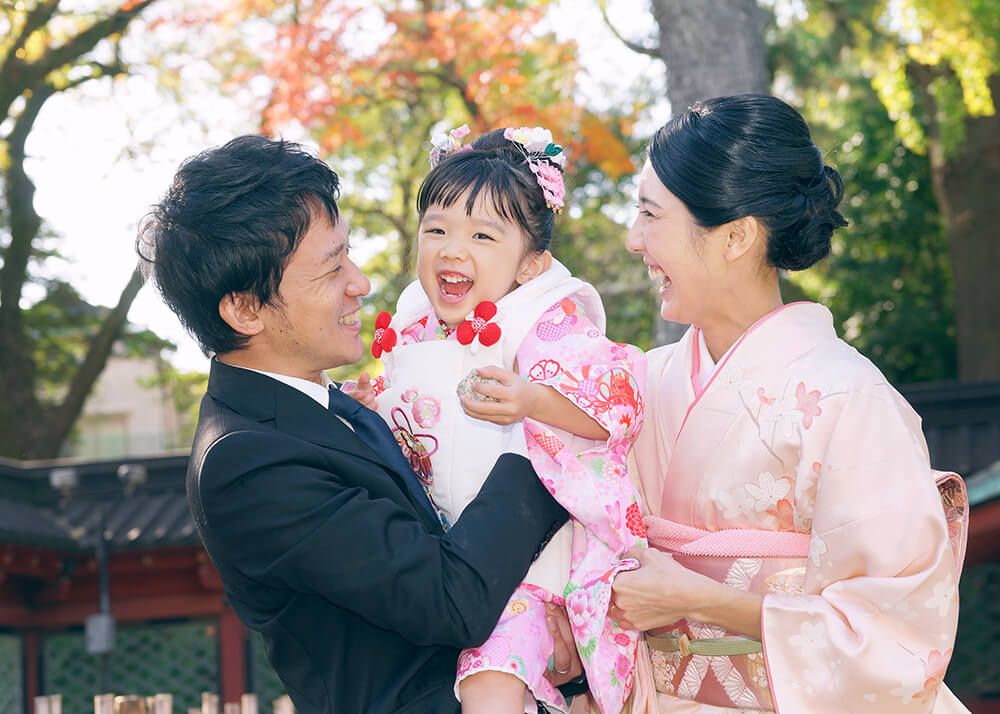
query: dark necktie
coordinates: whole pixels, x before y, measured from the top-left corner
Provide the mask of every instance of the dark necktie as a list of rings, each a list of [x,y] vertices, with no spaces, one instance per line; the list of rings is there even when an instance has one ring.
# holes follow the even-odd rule
[[[358,437],[389,466],[402,476],[413,501],[421,506],[436,523],[440,521],[408,460],[404,457],[392,432],[379,415],[344,393],[335,385],[329,385],[329,410],[347,421],[353,428]]]

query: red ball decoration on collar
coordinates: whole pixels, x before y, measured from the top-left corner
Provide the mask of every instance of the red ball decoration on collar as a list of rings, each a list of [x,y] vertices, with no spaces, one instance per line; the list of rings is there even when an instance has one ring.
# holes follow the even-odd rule
[[[391,316],[387,311],[382,311],[377,316],[375,322],[375,329],[373,339],[371,346],[371,353],[376,359],[380,358],[382,354],[391,352],[397,341],[397,336],[395,330],[389,327],[391,320]]]
[[[471,319],[467,319],[458,325],[456,332],[456,338],[462,345],[470,345],[476,338],[484,346],[489,347],[499,341],[502,333],[499,325],[491,321],[497,314],[496,304],[490,301],[483,301],[476,306]]]

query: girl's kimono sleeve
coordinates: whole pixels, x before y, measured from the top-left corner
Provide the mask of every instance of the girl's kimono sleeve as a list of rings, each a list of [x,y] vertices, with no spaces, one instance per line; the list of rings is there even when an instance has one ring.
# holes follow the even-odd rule
[[[519,373],[528,380],[550,386],[602,426],[610,435],[605,442],[589,441],[529,419],[524,420],[530,455],[543,482],[578,521],[613,550],[621,553],[641,540],[644,533],[634,488],[627,476],[627,454],[642,423],[646,361],[643,353],[632,345],[615,343],[603,334],[575,301],[566,298],[553,306],[541,317],[519,348],[517,355]]]
[[[864,387],[826,396],[800,383],[797,391],[798,409],[803,415],[803,471],[819,473],[813,516],[811,542],[802,595],[766,594],[762,610],[762,633],[769,681],[777,711],[782,714],[844,712],[883,714],[932,712],[952,650],[957,626],[957,565],[949,540],[945,516],[916,413],[887,383],[871,381]]]
[[[528,453],[540,479],[575,519],[572,563],[565,601],[570,624],[588,679],[590,691],[602,712],[620,712],[632,688],[638,632],[623,629],[607,615],[615,574],[633,565],[619,559],[630,546],[645,545],[645,533],[637,493],[627,473],[626,456],[644,415],[641,395],[645,374],[645,358],[637,348],[609,341],[575,301],[566,299],[550,308],[539,320],[518,351],[518,368],[526,379],[552,387],[606,429],[610,437],[604,442],[589,441],[530,419],[524,420]]]

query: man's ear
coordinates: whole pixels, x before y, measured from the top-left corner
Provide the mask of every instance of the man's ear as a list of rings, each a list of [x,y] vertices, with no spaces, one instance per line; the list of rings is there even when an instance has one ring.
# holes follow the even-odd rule
[[[233,292],[224,296],[219,303],[219,316],[235,331],[246,336],[253,336],[261,332],[264,326],[260,314],[261,306],[257,299],[245,292]]]
[[[724,255],[727,261],[732,262],[752,252],[755,248],[759,248],[761,243],[766,242],[763,227],[757,218],[751,216],[747,216],[728,223],[728,233],[724,249]],[[766,252],[766,244],[763,248]]]
[[[547,250],[543,251],[530,252],[522,261],[516,277],[517,284],[522,285],[545,272],[550,268],[553,260],[551,252]]]

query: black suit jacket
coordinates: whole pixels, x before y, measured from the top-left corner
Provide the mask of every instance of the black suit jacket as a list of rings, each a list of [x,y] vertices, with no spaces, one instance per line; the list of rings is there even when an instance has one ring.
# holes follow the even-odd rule
[[[337,418],[301,392],[264,375],[213,361],[190,463],[187,485],[189,503],[204,544],[219,570],[230,602],[247,626],[262,633],[269,657],[299,712],[338,714],[459,712],[452,690],[459,650],[484,642],[541,545],[568,517],[539,483],[526,458],[503,455],[479,494],[447,534],[410,500],[402,478]]]

